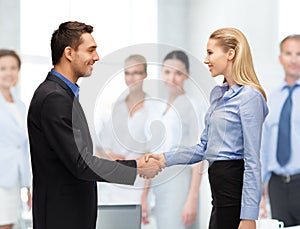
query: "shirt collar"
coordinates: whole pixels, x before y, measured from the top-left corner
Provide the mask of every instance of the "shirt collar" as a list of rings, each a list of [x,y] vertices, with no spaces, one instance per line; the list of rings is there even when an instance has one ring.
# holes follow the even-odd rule
[[[73,83],[61,74],[56,71],[53,69],[51,69],[51,73],[59,78],[64,81],[67,85],[72,91],[74,93],[75,97],[78,97],[79,95],[79,87],[78,85]]]
[[[230,88],[227,82],[226,82],[220,87],[222,88],[223,96],[223,100],[225,101],[229,99],[235,95],[236,94],[237,94],[241,87],[242,86],[240,86],[236,84],[233,84]]]

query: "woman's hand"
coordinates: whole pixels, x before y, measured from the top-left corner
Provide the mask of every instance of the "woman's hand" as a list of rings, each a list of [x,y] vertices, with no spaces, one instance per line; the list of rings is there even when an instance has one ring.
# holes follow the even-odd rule
[[[197,207],[197,201],[194,201],[189,198],[186,202],[183,208],[182,213],[182,218],[184,225],[185,226],[187,227],[194,224],[196,222],[198,210]]]
[[[248,220],[242,219],[240,222],[238,229],[256,229],[256,224],[255,220]]]
[[[27,200],[28,210],[31,210],[32,206],[32,200],[31,191],[29,187],[27,189]]]
[[[147,199],[146,197],[142,197],[142,203],[141,201],[142,207],[142,223],[145,224],[149,224],[150,220],[149,222],[149,211]]]

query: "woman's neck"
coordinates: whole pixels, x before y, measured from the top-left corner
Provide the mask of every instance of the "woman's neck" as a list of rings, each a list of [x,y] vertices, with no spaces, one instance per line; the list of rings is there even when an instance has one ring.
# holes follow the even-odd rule
[[[184,94],[186,92],[183,90],[181,91],[180,92],[180,93],[173,94],[169,94],[168,102],[165,110],[163,114],[166,114],[170,108],[172,104],[173,104],[177,97]]]
[[[141,90],[142,91],[131,92],[129,93],[126,99],[126,101],[134,102],[138,102],[142,100],[144,100],[145,94],[145,92]]]
[[[145,92],[143,91],[140,91],[132,93],[130,92],[126,99],[126,104],[128,108],[131,117],[132,116],[135,112],[143,107],[145,96]]]
[[[0,90],[3,96],[6,101],[11,103],[14,102],[13,98],[11,94],[10,89],[6,88],[0,88]]]

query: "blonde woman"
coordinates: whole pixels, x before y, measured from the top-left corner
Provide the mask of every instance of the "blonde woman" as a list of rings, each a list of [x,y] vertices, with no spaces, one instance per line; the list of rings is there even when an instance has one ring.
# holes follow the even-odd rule
[[[204,62],[209,67],[212,77],[224,75],[224,84],[213,89],[210,96],[210,105],[205,118],[205,127],[198,144],[180,152],[171,151],[156,155],[145,155],[146,162],[151,157],[159,159],[168,166],[179,164],[192,164],[207,159],[211,164],[209,171],[209,177],[213,199],[212,204],[213,206],[210,221],[209,229],[256,229],[255,221],[258,217],[259,211],[259,205],[262,193],[260,155],[261,132],[264,120],[268,113],[268,108],[266,104],[266,94],[261,86],[254,70],[250,48],[246,38],[242,32],[234,28],[223,28],[217,30],[210,35],[207,45],[207,55]]]

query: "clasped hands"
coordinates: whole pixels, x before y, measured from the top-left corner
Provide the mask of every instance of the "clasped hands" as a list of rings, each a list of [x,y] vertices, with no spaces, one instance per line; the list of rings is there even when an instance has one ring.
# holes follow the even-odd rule
[[[165,157],[163,153],[159,154],[154,154],[148,153],[150,154],[145,154],[145,155],[137,159],[137,171],[140,177],[147,178],[147,179],[155,177],[160,171],[166,167],[166,162]]]

